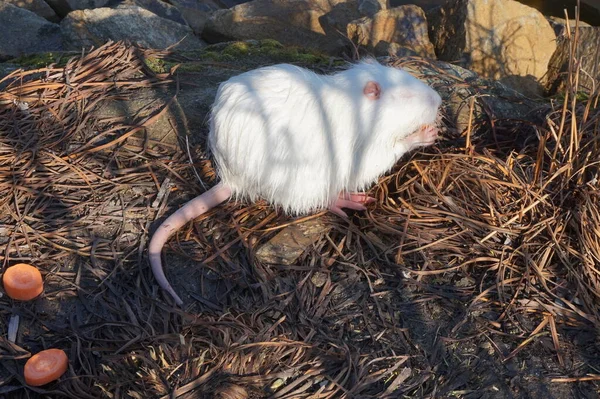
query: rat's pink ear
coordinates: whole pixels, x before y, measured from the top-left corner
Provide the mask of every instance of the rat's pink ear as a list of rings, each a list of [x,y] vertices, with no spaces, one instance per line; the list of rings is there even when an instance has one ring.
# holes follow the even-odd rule
[[[378,100],[380,97],[381,93],[381,89],[380,84],[374,81],[370,81],[368,82],[367,82],[363,90],[364,95],[368,98],[372,100]]]

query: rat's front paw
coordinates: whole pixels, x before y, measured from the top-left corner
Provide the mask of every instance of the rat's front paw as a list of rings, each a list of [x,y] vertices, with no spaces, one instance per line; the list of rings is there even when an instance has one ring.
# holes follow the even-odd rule
[[[438,136],[438,128],[432,125],[425,125],[418,130],[414,133],[407,137],[406,137],[404,142],[407,144],[409,149],[412,149],[423,146],[428,146],[434,144]]]
[[[419,133],[422,145],[433,145],[438,137],[438,128],[432,125],[428,125],[423,127]]]

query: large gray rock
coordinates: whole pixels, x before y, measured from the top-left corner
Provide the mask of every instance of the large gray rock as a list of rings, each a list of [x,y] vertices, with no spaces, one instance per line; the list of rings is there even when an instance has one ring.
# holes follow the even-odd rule
[[[70,8],[73,10],[92,9],[96,8],[109,7],[112,5],[116,5],[117,1],[113,0],[62,0],[69,4]]]
[[[62,0],[68,3],[68,4],[72,10],[78,10],[102,8],[118,8],[136,6],[141,7],[163,18],[168,19],[181,24],[186,24],[186,22],[177,8],[164,1],[158,0]]]
[[[570,30],[570,36],[573,38],[577,37],[577,53],[576,57],[579,61],[579,66],[581,70],[578,79],[578,91],[584,92],[589,94],[598,87],[598,82],[600,82],[600,27],[594,27],[582,25],[578,29],[577,36],[573,25]],[[560,29],[558,26],[557,48],[550,60],[548,66],[548,72],[545,78],[545,88],[549,94],[553,94],[560,90],[564,89],[569,66],[570,52],[570,47],[568,36],[568,31],[565,22]]]
[[[0,59],[4,59],[30,53],[45,51],[59,51],[63,49],[60,29],[59,25],[50,22],[36,14],[28,10],[11,5],[13,4],[0,3],[0,42]]]
[[[212,43],[226,40],[275,39],[285,45],[294,45],[318,49],[327,53],[335,54],[339,53],[349,44],[347,38],[343,37],[343,33],[350,22],[364,16],[361,12],[370,13],[378,9],[367,5],[365,0],[257,0],[239,5],[227,10],[220,10],[213,13],[206,23],[202,36],[207,41]],[[384,9],[386,2],[382,0],[377,0],[380,9]]]
[[[65,42],[70,49],[80,49],[81,47],[98,46],[109,40],[117,41],[122,40],[140,45],[149,48],[163,49],[179,42],[177,49],[184,50],[197,49],[203,47],[202,41],[197,38],[189,27],[158,16],[149,11],[137,6],[113,9],[107,8],[101,8],[90,10],[79,10],[71,12],[61,23],[61,27]]]
[[[181,24],[186,25],[186,21],[183,17],[179,9],[163,1],[159,0],[122,0],[116,8],[121,8],[125,7],[138,6],[147,10],[153,13],[162,18],[168,19]]]
[[[202,33],[205,24],[212,12],[221,9],[214,2],[210,1],[201,2],[197,0],[171,0],[172,5],[178,9],[187,23],[193,30],[196,34],[200,35]]]
[[[426,63],[403,67],[427,82],[435,88],[443,99],[445,115],[450,124],[454,126],[458,132],[463,132],[470,126],[477,126],[490,119],[513,119],[540,122],[535,111],[540,107],[542,103],[529,98],[500,82],[482,77],[474,72],[446,62],[437,61],[430,64]],[[451,85],[452,79],[447,79],[451,76],[456,77],[456,81]]]
[[[347,28],[348,37],[355,43],[364,47],[378,56],[414,54],[429,58],[435,58],[434,48],[429,39],[426,16],[422,9],[412,4],[380,11],[372,17],[364,17],[349,24]]]
[[[512,0],[450,0],[443,6],[427,13],[431,38],[435,47],[438,58],[452,62],[456,62],[461,66],[472,70],[483,76],[501,80],[515,88],[531,94],[539,91],[541,87],[537,82],[545,74],[549,60],[556,48],[554,32],[546,18],[539,11]]]
[[[11,4],[15,6],[29,10],[49,21],[54,22],[58,22],[59,18],[50,6],[43,0],[0,0],[0,3],[6,3]]]

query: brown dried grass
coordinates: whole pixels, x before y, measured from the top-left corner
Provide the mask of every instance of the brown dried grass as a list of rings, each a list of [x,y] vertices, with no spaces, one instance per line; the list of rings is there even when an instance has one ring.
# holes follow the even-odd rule
[[[181,310],[168,305],[152,278],[144,253],[150,224],[165,211],[155,198],[165,177],[171,177],[181,192],[189,191],[193,173],[184,151],[144,137],[143,127],[153,122],[162,110],[131,126],[123,119],[97,120],[90,117],[97,104],[133,94],[136,88],[171,84],[170,76],[155,76],[146,69],[142,58],[165,56],[112,43],[69,61],[66,67],[14,72],[0,82],[0,224],[3,266],[26,260],[44,269],[47,292],[38,302],[20,304],[0,297],[0,310],[3,320],[19,314],[23,326],[16,345],[0,337],[0,390],[11,395],[84,398],[103,397],[237,397],[309,398],[441,396],[490,388],[429,338],[440,336],[444,346],[481,338],[491,343],[500,364],[523,355],[549,334],[552,346],[548,351],[559,365],[551,376],[557,382],[594,381],[593,366],[565,368],[563,327],[599,330],[599,292],[600,220],[598,200],[599,121],[598,92],[584,102],[575,101],[577,73],[573,66],[564,103],[548,106],[544,123],[537,125],[513,120],[478,122],[462,137],[448,136],[446,142],[405,159],[370,191],[379,203],[349,223],[325,215],[334,228],[290,267],[262,264],[253,258],[253,250],[291,221],[264,204],[227,204],[186,227],[170,242],[170,249],[185,258],[206,263],[206,267],[182,278],[202,281],[196,302]],[[24,390],[20,370],[26,356],[48,346],[66,349],[72,366],[58,384]],[[213,177],[209,162],[202,162],[203,178]],[[532,138],[526,146],[514,138],[529,134]],[[505,338],[511,344],[509,352],[497,346]]]

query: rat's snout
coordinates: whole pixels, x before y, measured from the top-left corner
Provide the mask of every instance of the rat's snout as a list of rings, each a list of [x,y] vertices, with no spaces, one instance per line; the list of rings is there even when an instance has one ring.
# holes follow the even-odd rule
[[[435,91],[433,90],[429,93],[428,98],[428,102],[431,106],[437,110],[441,105],[442,101],[440,95]]]

